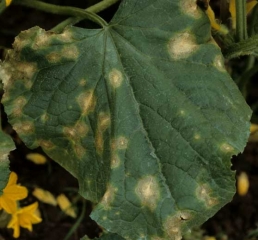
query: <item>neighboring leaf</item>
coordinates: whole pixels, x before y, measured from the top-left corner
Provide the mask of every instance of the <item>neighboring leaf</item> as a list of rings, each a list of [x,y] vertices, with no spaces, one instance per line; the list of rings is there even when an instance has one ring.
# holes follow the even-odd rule
[[[6,134],[2,131],[1,126],[0,127],[0,196],[4,193],[2,192],[6,185],[7,185],[10,173],[9,166],[9,161],[8,156],[10,151],[14,150],[15,148],[14,142],[12,141],[11,137]],[[1,118],[0,120],[0,126],[1,124]]]
[[[208,18],[196,5],[194,0],[144,0],[124,0],[109,26],[104,29],[93,30],[70,27],[60,34],[45,31],[37,27],[23,32],[16,38],[13,51],[10,51],[6,60],[2,65],[4,88],[6,92],[3,100],[10,122],[29,148],[41,146],[47,154],[78,178],[81,195],[97,204],[90,216],[108,231],[118,234],[127,239],[176,240],[191,227],[203,223],[231,199],[235,191],[234,173],[230,171],[231,164],[230,160],[231,156],[243,150],[249,134],[249,122],[251,111],[225,69],[220,49],[212,40]]]

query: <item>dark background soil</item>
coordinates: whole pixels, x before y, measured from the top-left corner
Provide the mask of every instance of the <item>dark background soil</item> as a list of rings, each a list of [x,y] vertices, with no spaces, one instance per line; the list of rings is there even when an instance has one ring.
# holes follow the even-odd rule
[[[247,239],[248,234],[252,230],[258,229],[258,143],[248,143],[244,153],[232,159],[233,164],[232,169],[235,170],[237,175],[243,171],[248,174],[250,182],[250,188],[248,194],[243,197],[236,194],[231,203],[228,204],[202,226],[205,234],[232,240],[240,240]],[[3,120],[3,126],[7,132],[11,133],[16,142],[17,149],[10,154],[11,170],[16,172],[19,177],[19,182],[32,190],[36,187],[40,187],[49,191],[56,196],[61,193],[65,193],[72,199],[77,196],[74,190],[78,188],[77,181],[66,171],[49,158],[47,164],[43,165],[36,165],[25,158],[26,154],[31,152],[19,139],[15,133],[8,124],[2,106],[1,111],[1,116]],[[4,52],[3,48],[10,48],[15,36],[21,31],[37,25],[47,30],[52,28],[67,17],[58,16],[19,6],[12,6],[0,16],[0,57]],[[20,239],[23,240],[55,240],[64,239],[76,220],[61,214],[60,209],[40,202],[40,209],[43,218],[43,222],[33,226],[33,233],[22,229]],[[91,206],[90,202],[86,202],[86,214],[80,225],[70,239],[77,240],[86,234],[91,238],[98,236],[101,230],[94,221],[89,218],[91,210]],[[254,76],[249,84],[247,101],[251,105],[257,105],[258,93],[258,85],[257,76]],[[79,1],[81,0],[49,0],[51,3],[85,8],[97,2],[97,0]],[[12,231],[2,227],[0,230],[0,240],[12,240]],[[117,7],[116,5],[100,14],[107,20],[111,18]],[[36,200],[31,194],[21,205],[28,205]],[[218,1],[211,1],[217,15],[219,14]],[[242,66],[247,58],[237,59],[237,65]],[[89,22],[83,22],[78,25],[84,27],[93,27]],[[81,199],[77,204],[78,212],[81,212],[83,200]],[[44,154],[41,149],[37,149],[32,151]]]

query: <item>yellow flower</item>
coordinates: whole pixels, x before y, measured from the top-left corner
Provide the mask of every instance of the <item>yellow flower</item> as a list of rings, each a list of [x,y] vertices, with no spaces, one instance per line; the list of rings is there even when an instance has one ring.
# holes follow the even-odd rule
[[[10,214],[15,212],[17,208],[17,204],[16,201],[19,200],[26,198],[28,194],[28,191],[26,187],[20,186],[16,184],[17,182],[17,174],[13,172],[11,172],[7,186],[4,188],[3,193],[0,197],[0,210],[3,209],[8,213],[10,213]]]
[[[248,15],[256,5],[258,3],[256,2],[258,1],[254,0],[252,1],[251,1],[247,3],[246,4],[246,11]]]
[[[250,131],[252,135],[253,134],[257,132],[258,130],[258,125],[257,124],[253,124],[253,122],[250,127]]]
[[[236,27],[236,5],[235,0],[230,0],[229,5],[229,11],[231,15],[232,23],[232,28],[235,29]]]
[[[229,5],[229,11],[231,15],[232,23],[232,28],[235,29],[236,27],[236,0],[230,0]],[[249,14],[253,8],[254,8],[257,3],[257,1],[253,0],[247,3],[246,4],[246,14]]]
[[[237,186],[238,194],[241,196],[243,196],[247,194],[249,187],[249,182],[248,177],[246,173],[242,172],[238,177]]]
[[[211,27],[220,33],[225,35],[228,34],[228,29],[223,25],[218,23],[218,22],[215,17],[215,14],[211,7],[208,4],[208,7],[206,11],[206,13],[210,21],[211,25]]]
[[[45,164],[47,160],[46,157],[38,153],[30,153],[26,155],[26,158],[31,161],[35,163],[36,164]]]
[[[18,238],[20,235],[20,227],[22,227],[27,229],[30,231],[32,231],[32,224],[36,224],[41,222],[42,220],[36,213],[38,206],[38,202],[36,202],[28,206],[21,208],[13,214],[12,213],[12,217],[7,227],[8,228],[13,228],[14,231],[13,236],[14,238]]]
[[[75,209],[72,205],[68,198],[63,194],[60,194],[57,198],[57,202],[62,211],[69,216],[73,218],[76,218],[77,216]]]
[[[6,6],[7,7],[11,4],[12,0],[5,0]]]

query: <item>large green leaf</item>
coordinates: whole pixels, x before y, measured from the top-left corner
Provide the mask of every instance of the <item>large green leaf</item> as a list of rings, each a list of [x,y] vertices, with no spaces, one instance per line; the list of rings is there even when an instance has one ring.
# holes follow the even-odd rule
[[[0,127],[0,196],[2,195],[2,191],[5,187],[7,184],[9,177],[10,172],[9,167],[9,161],[8,156],[10,151],[14,150],[15,148],[14,142],[12,141],[11,137],[6,134],[2,131],[1,126]],[[1,118],[0,120],[0,126],[1,124]]]
[[[46,32],[38,27],[25,31],[16,38],[14,45],[2,67],[5,74],[3,78],[6,93],[3,100],[10,122],[30,149],[41,146],[46,153],[72,173],[79,181],[81,195],[97,204],[92,214],[92,218],[108,231],[118,234],[126,239],[180,239],[181,234],[194,225],[199,225],[210,217],[232,198],[235,191],[234,182],[234,173],[230,171],[230,157],[244,149],[249,133],[249,121],[251,112],[234,83],[226,72],[220,50],[211,38],[209,21],[203,12],[197,8],[194,0],[144,0],[124,0],[108,27],[94,30],[70,27],[60,34]]]

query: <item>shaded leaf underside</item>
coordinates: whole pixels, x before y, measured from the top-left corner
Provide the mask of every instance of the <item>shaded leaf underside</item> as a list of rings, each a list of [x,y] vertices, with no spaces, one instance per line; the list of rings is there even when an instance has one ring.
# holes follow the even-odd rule
[[[225,70],[221,52],[211,38],[209,23],[206,16],[198,9],[193,1],[148,0],[144,1],[124,0],[107,28],[94,30],[70,27],[60,34],[50,33],[36,27],[21,33],[16,39],[13,50],[2,65],[4,87],[6,92],[3,101],[7,113],[14,128],[30,148],[41,146],[47,154],[78,178],[82,196],[98,204],[92,214],[92,218],[108,231],[117,233],[127,239],[180,239],[181,234],[194,225],[201,224],[232,198],[234,191],[234,174],[230,170],[230,157],[243,150],[249,133],[250,110],[233,82]]]
[[[9,161],[8,156],[10,152],[11,151],[15,149],[15,146],[10,136],[9,136],[2,131],[1,126],[0,127],[0,174],[0,197],[2,194],[2,190],[4,189],[8,182],[10,172],[9,167]],[[1,119],[0,121],[0,126],[1,124]]]

